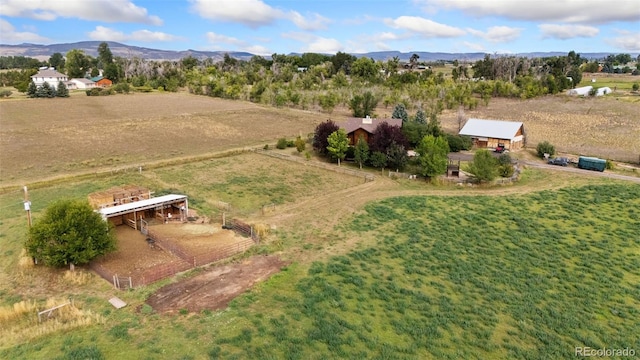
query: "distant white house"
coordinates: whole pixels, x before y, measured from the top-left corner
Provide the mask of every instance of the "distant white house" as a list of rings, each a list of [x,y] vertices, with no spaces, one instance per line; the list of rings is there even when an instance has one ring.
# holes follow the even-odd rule
[[[39,69],[38,73],[32,76],[31,77],[32,81],[34,82],[36,86],[40,87],[46,82],[52,87],[57,88],[59,81],[66,82],[68,81],[68,76],[57,71],[52,67],[44,67]]]
[[[81,78],[74,78],[68,81],[71,83],[74,83],[76,89],[91,89],[95,87],[95,82],[89,79]]]

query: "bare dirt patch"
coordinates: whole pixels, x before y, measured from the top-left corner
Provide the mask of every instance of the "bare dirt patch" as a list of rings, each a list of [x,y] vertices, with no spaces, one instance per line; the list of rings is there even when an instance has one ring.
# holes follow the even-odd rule
[[[225,248],[238,242],[244,239],[231,230],[222,229],[219,224],[194,224],[186,223],[184,224],[164,224],[151,227],[154,233],[159,235],[166,239],[170,239],[170,241],[177,244],[181,247],[193,254],[204,251],[210,251],[221,248]]]
[[[142,271],[161,264],[166,264],[176,262],[181,262],[182,260],[156,246],[151,246],[147,243],[145,235],[127,226],[126,225],[116,227],[117,243],[117,251],[109,254],[101,258],[98,263],[113,273],[122,276],[133,276]]]
[[[146,302],[156,311],[162,313],[174,313],[183,309],[193,312],[198,312],[205,309],[212,310],[217,310],[225,308],[231,300],[257,283],[265,280],[279,271],[286,263],[276,256],[254,256],[237,263],[215,266],[192,278],[168,285],[163,287],[149,297]]]

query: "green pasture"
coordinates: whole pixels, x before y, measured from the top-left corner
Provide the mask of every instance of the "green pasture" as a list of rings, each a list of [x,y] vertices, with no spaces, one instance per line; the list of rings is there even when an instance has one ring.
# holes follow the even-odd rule
[[[545,359],[574,357],[575,346],[640,349],[640,236],[640,186],[611,184],[582,186],[509,197],[485,196],[421,196],[392,198],[368,204],[363,212],[328,232],[337,242],[352,237],[361,238],[358,249],[322,262],[297,263],[236,299],[226,311],[161,316],[141,303],[157,286],[116,294],[133,305],[117,312],[104,304],[106,295],[85,295],[83,299],[106,318],[106,323],[50,336],[0,350],[0,358],[23,359],[42,358],[67,359],[101,358],[138,359],[315,359],[338,358],[361,359],[463,359],[476,358]],[[71,185],[59,194],[80,195]],[[34,198],[46,199],[46,195],[34,190]],[[12,291],[3,288],[3,299]],[[220,183],[230,186],[228,178]]]
[[[591,74],[583,74],[583,78],[578,87],[587,86],[592,86],[595,88],[609,87],[609,88],[618,90],[631,91],[634,83],[640,84],[640,76],[624,75],[614,75],[609,77],[601,76],[595,77],[596,82],[591,81],[593,77],[588,76]]]

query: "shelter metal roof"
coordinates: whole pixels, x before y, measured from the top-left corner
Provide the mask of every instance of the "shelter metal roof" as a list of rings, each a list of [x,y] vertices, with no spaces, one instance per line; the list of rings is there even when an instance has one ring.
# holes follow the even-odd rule
[[[461,135],[488,137],[493,138],[514,140],[519,129],[523,126],[523,122],[518,122],[495,120],[469,119],[459,133]]]
[[[188,198],[184,195],[170,194],[169,195],[159,196],[159,197],[142,200],[125,204],[99,209],[98,212],[105,218],[124,214],[158,207],[163,205],[172,204]]]

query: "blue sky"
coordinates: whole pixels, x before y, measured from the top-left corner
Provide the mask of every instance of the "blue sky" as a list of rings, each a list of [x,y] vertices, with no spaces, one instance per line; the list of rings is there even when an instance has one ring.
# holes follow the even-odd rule
[[[619,0],[611,2],[599,0],[413,0],[405,1],[379,0],[296,0],[281,1],[265,0],[2,0],[0,4],[0,44],[34,43],[39,44],[65,43],[90,40],[120,42],[131,45],[170,50],[204,50],[245,51],[262,55],[275,53],[310,52],[335,53],[339,51],[354,53],[394,50],[399,51],[517,53],[538,51],[640,53],[640,0]]]

